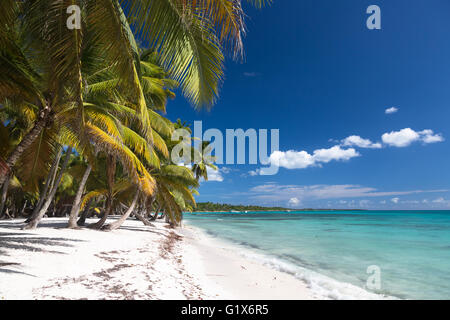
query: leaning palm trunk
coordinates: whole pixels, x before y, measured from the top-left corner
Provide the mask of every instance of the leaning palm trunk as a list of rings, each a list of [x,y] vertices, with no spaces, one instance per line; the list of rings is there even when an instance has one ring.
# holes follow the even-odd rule
[[[162,207],[163,206],[159,205],[154,214],[150,219],[150,221],[155,221],[158,217],[160,211]]]
[[[106,172],[108,184],[107,205],[107,207],[102,218],[96,223],[88,226],[90,227],[88,228],[99,229],[103,226],[112,210],[113,210],[113,200],[114,194],[113,196],[114,179],[116,171],[116,160],[114,156],[112,155],[108,155],[107,157],[107,161]]]
[[[108,202],[106,210],[105,210],[103,215],[99,221],[95,223],[88,226],[89,228],[96,229],[101,229],[108,217],[113,208],[112,198],[108,198]]]
[[[81,200],[87,181],[92,169],[92,167],[89,163],[88,166],[84,174],[79,186],[69,217],[68,228],[78,228],[77,219],[80,208],[81,202]]]
[[[93,200],[94,199],[90,199],[88,203],[85,206],[83,211],[80,216],[80,217],[77,222],[77,225],[80,226],[84,226],[85,224],[86,219],[89,213],[91,204]]]
[[[135,217],[143,223],[144,225],[149,226],[154,226],[147,218],[140,214],[136,213],[135,212]]]
[[[28,223],[36,217],[40,211],[41,208],[46,198],[49,188],[51,180],[53,185],[59,164],[62,154],[62,147],[59,147],[59,149],[56,157],[55,158],[50,171],[48,175],[44,186],[40,196],[39,200],[34,209],[31,215],[24,223]],[[51,191],[53,187],[50,187]]]
[[[124,213],[120,219],[114,222],[109,224],[102,227],[102,230],[109,231],[111,231],[119,228],[127,219],[134,210],[136,206],[138,200],[139,194],[139,192],[136,192],[135,196],[131,205],[126,212]]]
[[[49,119],[50,115],[50,110],[47,106],[45,109],[41,111],[38,119],[31,130],[27,133],[20,143],[19,143],[8,157],[5,163],[8,172],[4,173],[4,172],[0,173],[0,186],[4,183],[8,176],[8,174],[17,162],[25,150],[29,148],[31,144],[32,144],[42,131],[46,125]]]
[[[3,218],[4,213],[3,211],[5,207],[6,200],[9,187],[10,180],[12,175],[13,174],[9,173],[6,180],[3,185],[1,197],[0,210],[0,219]]]
[[[66,153],[66,155],[64,161],[62,165],[59,173],[57,177],[54,185],[44,204],[37,215],[23,228],[26,229],[35,229],[39,223],[40,221],[47,211],[53,199],[56,194],[57,190],[62,178],[64,172],[67,166],[72,152],[72,148],[70,147],[69,147]]]

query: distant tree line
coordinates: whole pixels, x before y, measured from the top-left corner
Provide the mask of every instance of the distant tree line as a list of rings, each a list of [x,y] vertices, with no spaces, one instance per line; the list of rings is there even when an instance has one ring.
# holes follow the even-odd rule
[[[296,210],[291,208],[291,209],[280,207],[268,207],[252,205],[238,205],[224,204],[208,202],[204,202],[202,203],[197,203],[197,207],[196,207],[195,211],[204,211],[208,212],[219,211],[223,211],[227,212],[232,211],[279,211]]]

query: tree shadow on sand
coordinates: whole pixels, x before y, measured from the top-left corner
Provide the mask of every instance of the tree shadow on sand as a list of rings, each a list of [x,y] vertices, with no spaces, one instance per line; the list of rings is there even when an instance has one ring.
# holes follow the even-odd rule
[[[11,229],[20,230],[26,225],[25,220],[26,219],[20,219],[22,220],[13,221],[9,220],[0,221],[0,228],[4,228]],[[42,228],[48,228],[59,229],[66,228],[67,226],[67,221],[56,222],[54,221],[46,222],[44,219],[43,221],[39,223],[39,227]]]
[[[5,259],[10,256],[11,249],[31,252],[61,254],[68,254],[62,251],[54,250],[58,247],[73,247],[73,242],[82,242],[85,240],[72,239],[60,237],[43,237],[35,234],[24,232],[15,232],[11,231],[9,232],[0,232],[0,274],[21,274],[34,277],[36,276],[16,269],[22,267],[22,264],[15,261],[9,261]],[[0,227],[14,230],[18,229],[16,223],[10,222],[0,225]]]
[[[166,236],[166,234],[162,232],[157,231],[150,228],[143,228],[128,226],[121,226],[119,230],[127,230],[131,231],[146,232],[154,233],[159,235]]]
[[[0,264],[0,273],[13,274],[20,274],[29,276],[33,277],[37,277],[36,276],[25,272],[14,270],[9,269],[8,267],[15,266],[19,266],[21,265],[16,263],[12,264],[12,263],[3,264],[7,266],[2,266],[1,262]]]
[[[7,249],[22,250],[33,252],[40,252],[62,254],[66,254],[66,253],[52,249],[55,247],[70,247],[74,246],[70,243],[79,242],[83,242],[83,240],[73,239],[58,237],[44,237],[29,233],[0,232],[0,256],[8,256]]]

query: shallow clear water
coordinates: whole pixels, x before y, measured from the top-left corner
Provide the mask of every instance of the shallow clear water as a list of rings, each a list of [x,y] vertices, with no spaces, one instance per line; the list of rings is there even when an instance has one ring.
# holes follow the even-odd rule
[[[324,279],[314,282],[330,292],[336,291],[328,297],[340,298],[336,283],[325,284],[324,278],[338,280],[339,284],[348,283],[372,292],[405,299],[450,299],[450,211],[332,211],[308,212],[303,211],[286,213],[278,212],[218,213],[198,213],[184,215],[189,224],[201,228],[210,235],[232,242],[268,258],[273,266],[291,266],[283,269],[303,278],[308,270],[317,272],[316,277],[323,275]],[[372,265],[378,266],[380,271],[380,289],[368,289],[366,285],[368,277],[367,268]]]

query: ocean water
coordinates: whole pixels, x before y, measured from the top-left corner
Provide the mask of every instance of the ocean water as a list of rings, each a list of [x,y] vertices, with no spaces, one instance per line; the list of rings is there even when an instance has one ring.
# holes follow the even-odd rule
[[[319,297],[337,299],[374,298],[427,299],[450,299],[450,211],[300,211],[295,212],[201,213],[186,214],[185,218],[188,224],[199,228],[209,235],[238,246],[242,254],[279,270],[290,273],[301,279],[305,280]],[[379,279],[379,287],[375,286],[374,280]],[[369,276],[372,281],[368,283]]]

